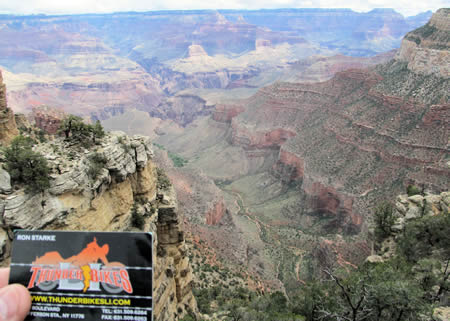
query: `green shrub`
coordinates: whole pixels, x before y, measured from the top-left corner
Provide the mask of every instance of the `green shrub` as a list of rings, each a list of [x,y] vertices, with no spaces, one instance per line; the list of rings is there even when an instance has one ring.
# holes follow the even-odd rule
[[[185,315],[182,319],[179,320],[182,321],[197,321],[197,319],[193,316],[190,314]]]
[[[95,124],[93,126],[88,124],[92,137],[94,143],[97,143],[97,141],[95,140],[103,138],[105,136],[105,132],[99,120],[97,120]]]
[[[88,174],[91,178],[95,180],[98,176],[103,168],[105,167],[107,163],[107,159],[100,153],[95,152],[97,153],[92,154],[88,157],[90,161],[90,165],[88,170]]]
[[[407,190],[408,197],[409,196],[411,196],[421,194],[421,190],[418,186],[414,185],[408,185]]]
[[[9,147],[5,148],[4,152],[6,161],[5,168],[9,173],[13,183],[21,183],[26,184],[26,192],[31,192],[42,191],[50,186],[49,175],[50,171],[46,160],[42,155],[32,150],[33,142],[32,138],[21,136],[17,136],[11,143]]]
[[[405,227],[404,232],[401,236],[398,242],[400,253],[406,257],[410,262],[416,262],[428,256],[432,253],[435,256],[441,257],[443,260],[450,258],[450,215],[442,214],[441,215],[427,216],[408,222]]]
[[[392,231],[391,229],[395,221],[394,212],[394,208],[392,204],[388,202],[382,202],[375,210],[374,216],[375,232],[375,237],[377,241],[382,241],[390,235]]]
[[[135,228],[141,229],[144,227],[145,223],[145,221],[142,215],[138,213],[137,209],[137,205],[136,202],[133,206],[131,213],[131,222],[132,226],[137,227]]]
[[[168,189],[171,185],[171,183],[168,177],[165,172],[162,168],[157,168],[158,186],[158,188],[163,189]]]
[[[45,131],[41,129],[36,132],[37,139],[38,137],[39,142],[44,143],[48,140],[46,139],[45,135]]]
[[[84,143],[89,147],[93,143],[97,143],[97,139],[104,138],[105,134],[104,130],[99,120],[93,125],[84,123],[82,118],[74,115],[70,115],[62,121],[59,130],[60,133],[64,133],[66,140],[71,140]]]
[[[172,161],[175,167],[181,167],[185,166],[188,162],[187,160],[176,154],[171,152],[168,152],[168,155],[169,157]]]

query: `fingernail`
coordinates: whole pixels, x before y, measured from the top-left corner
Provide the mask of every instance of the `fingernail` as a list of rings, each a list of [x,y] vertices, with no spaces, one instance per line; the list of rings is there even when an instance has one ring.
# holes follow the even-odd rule
[[[17,306],[17,292],[15,287],[8,286],[0,290],[0,320],[3,321],[8,321],[13,319],[14,318]]]

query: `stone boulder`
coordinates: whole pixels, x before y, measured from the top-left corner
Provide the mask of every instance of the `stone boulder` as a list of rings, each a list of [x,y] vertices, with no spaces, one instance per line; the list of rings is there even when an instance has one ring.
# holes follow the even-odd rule
[[[9,173],[5,170],[1,168],[0,169],[0,193],[4,194],[8,194],[12,192],[10,177]]]

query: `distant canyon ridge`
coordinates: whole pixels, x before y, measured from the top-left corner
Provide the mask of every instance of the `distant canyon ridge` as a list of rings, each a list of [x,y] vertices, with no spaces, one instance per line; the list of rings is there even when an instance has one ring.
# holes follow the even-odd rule
[[[392,10],[380,9],[364,13],[338,9],[288,9],[248,11],[231,10],[209,11],[171,11],[63,16],[0,16],[0,66],[7,86],[10,105],[17,112],[26,113],[43,104],[94,119],[105,119],[131,109],[141,110],[159,118],[172,119],[184,126],[195,118],[208,112],[207,107],[228,98],[248,97],[261,87],[277,81],[316,81],[328,79],[337,71],[351,67],[361,67],[383,60],[384,53],[399,47],[402,38],[407,32],[425,24],[431,16],[429,12],[406,18]],[[200,96],[204,101],[195,99],[185,104],[172,96]],[[187,105],[184,115],[177,109],[179,104]]]

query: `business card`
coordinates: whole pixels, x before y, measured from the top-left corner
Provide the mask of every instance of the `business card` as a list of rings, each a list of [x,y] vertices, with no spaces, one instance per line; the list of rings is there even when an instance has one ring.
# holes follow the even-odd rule
[[[26,320],[41,321],[65,319],[70,320],[86,320],[90,321],[109,320],[152,321],[152,280],[153,276],[152,261],[152,233],[116,232],[37,231],[25,230],[16,230],[13,242],[10,278],[10,283],[21,283],[30,290],[32,298],[32,308]]]

